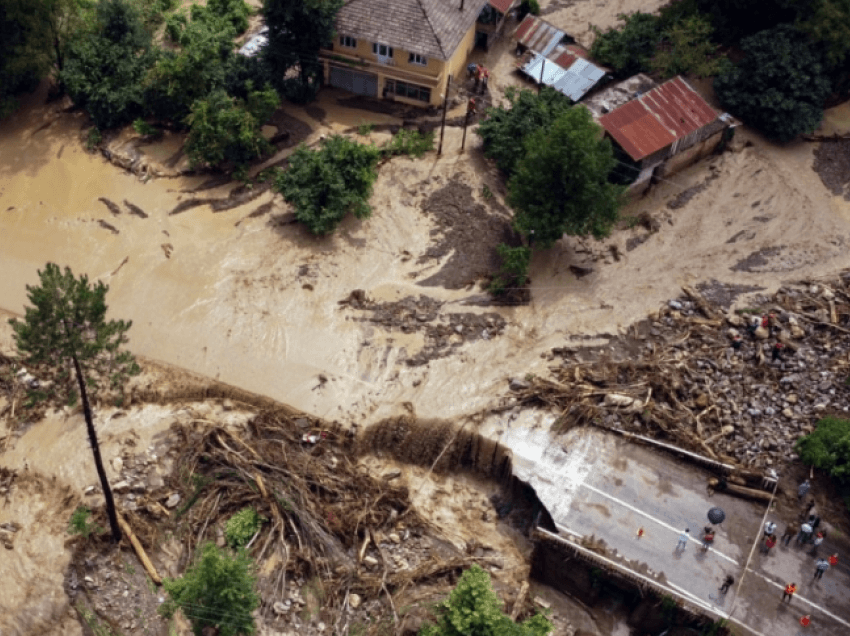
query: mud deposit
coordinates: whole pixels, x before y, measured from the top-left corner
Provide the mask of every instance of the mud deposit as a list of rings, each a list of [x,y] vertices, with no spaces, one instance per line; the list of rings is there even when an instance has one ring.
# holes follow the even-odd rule
[[[843,196],[845,200],[850,201],[850,139],[841,139],[833,141],[826,141],[820,144],[814,151],[815,160],[813,167],[820,177],[823,183],[834,195]]]
[[[517,238],[511,227],[509,211],[495,203],[493,212],[474,199],[470,185],[451,180],[447,185],[431,194],[422,204],[422,211],[435,220],[436,226],[429,234],[438,241],[418,258],[417,264],[424,264],[433,259],[439,260],[450,254],[440,271],[417,283],[423,286],[439,286],[451,289],[460,289],[492,275],[499,269],[500,261],[496,249],[499,243],[516,244]]]
[[[433,360],[448,356],[465,343],[494,338],[502,334],[506,325],[505,319],[499,314],[492,312],[480,314],[468,312],[441,312],[445,303],[423,295],[417,298],[410,296],[396,302],[375,302],[367,298],[363,290],[356,290],[340,304],[371,313],[367,316],[354,319],[374,323],[392,331],[400,331],[406,334],[423,333],[426,346],[420,351],[404,360],[408,366],[422,366]]]

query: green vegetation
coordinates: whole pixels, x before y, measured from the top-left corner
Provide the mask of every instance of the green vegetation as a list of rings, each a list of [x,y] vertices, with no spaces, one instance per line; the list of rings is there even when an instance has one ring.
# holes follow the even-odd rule
[[[93,533],[101,534],[104,530],[93,522],[88,522],[91,512],[86,506],[79,506],[72,515],[69,522],[68,533],[74,535],[79,535],[86,539]]]
[[[850,420],[842,419],[835,417],[826,417],[818,422],[815,431],[798,439],[795,446],[795,450],[800,456],[803,462],[825,471],[836,480],[845,484],[850,484]]]
[[[261,91],[250,91],[247,102],[231,97],[222,89],[214,91],[208,98],[196,100],[186,121],[191,126],[185,148],[192,166],[217,166],[227,163],[244,170],[244,166],[251,161],[267,153],[271,146],[261,133],[262,126],[279,104],[277,93],[270,86]]]
[[[460,577],[457,585],[447,600],[437,606],[437,622],[423,627],[419,632],[420,636],[546,636],[553,628],[552,624],[543,616],[539,614],[519,624],[514,623],[501,609],[501,603],[491,586],[489,574],[478,565],[474,565]]]
[[[320,149],[312,150],[302,145],[291,155],[288,170],[280,173],[275,180],[275,188],[294,206],[296,218],[307,226],[313,234],[326,235],[333,231],[347,214],[351,213],[358,218],[368,218],[372,212],[368,202],[377,173],[376,168],[382,153],[376,146],[366,146],[334,134],[326,140]]]
[[[609,29],[603,32],[594,26],[596,37],[590,51],[592,57],[602,64],[611,67],[616,78],[626,78],[651,69],[651,61],[663,38],[660,18],[646,13],[637,12],[630,14],[622,14],[618,16],[625,24],[618,29]]]
[[[263,12],[268,29],[268,45],[264,48],[263,56],[269,68],[276,88],[290,100],[296,102],[306,102],[314,99],[321,83],[322,66],[318,58],[319,49],[329,44],[334,36],[334,25],[337,14],[345,0],[302,0],[296,3],[289,0],[264,0]],[[298,78],[284,79],[290,69],[298,70]]]
[[[515,208],[514,226],[535,246],[546,249],[563,235],[591,235],[597,238],[606,237],[616,220],[624,188],[610,183],[607,178],[616,164],[610,141],[602,137],[589,111],[581,106],[564,111],[548,128],[541,128],[525,139],[524,152],[508,185],[509,190],[508,201]]]
[[[662,41],[651,61],[651,67],[663,78],[669,78],[682,74],[686,74],[704,77],[713,76],[720,72],[723,58],[717,55],[718,46],[710,40],[714,29],[707,18],[700,16],[691,16],[675,23],[662,32]]]
[[[519,150],[527,137],[536,131],[548,126],[563,113],[570,109],[570,103],[564,96],[553,89],[546,87],[538,94],[529,90],[517,90],[509,86],[505,94],[510,106],[487,109],[488,118],[481,122],[477,130],[483,141],[485,155],[494,160],[501,171],[508,177],[512,175],[522,154]]]
[[[375,125],[372,123],[362,123],[358,128],[358,134],[362,136],[368,136],[373,130]]]
[[[248,17],[250,14],[250,7],[242,0],[207,0],[206,6],[193,5],[191,11],[193,21],[214,21],[223,20],[231,26],[236,34],[242,34],[248,29]]]
[[[153,137],[158,135],[161,131],[161,130],[149,124],[144,119],[138,118],[133,123],[134,130],[140,135],[144,137]]]
[[[91,151],[102,142],[102,134],[97,127],[93,127],[87,132],[86,143],[86,148]]]
[[[50,377],[52,393],[61,391],[66,395],[73,390],[74,377],[81,395],[90,444],[106,502],[113,538],[117,542],[121,537],[111,491],[103,466],[88,397],[88,387],[95,393],[105,389],[119,390],[129,377],[140,371],[132,354],[121,349],[128,341],[126,333],[133,323],[106,319],[105,297],[108,287],[100,281],[92,287],[86,275],[75,277],[69,267],[62,273],[57,264],[49,263],[39,273],[39,286],[26,286],[28,298],[32,306],[25,307],[24,320],[10,319],[14,341],[22,362],[36,369],[40,377]],[[73,368],[74,374],[69,373],[69,367]]]
[[[390,141],[381,148],[383,155],[387,157],[397,155],[409,155],[419,158],[429,151],[433,150],[434,140],[434,136],[433,132],[422,134],[417,131],[405,129],[400,129],[393,137]]]
[[[265,519],[258,514],[253,508],[247,507],[234,514],[226,523],[225,535],[228,545],[235,549],[242,548],[246,546],[260,528]]]
[[[163,587],[170,597],[160,606],[160,613],[167,618],[171,618],[179,608],[191,624],[195,635],[200,636],[205,627],[217,627],[219,636],[237,636],[254,634],[255,628],[252,612],[258,607],[260,599],[254,589],[256,580],[253,561],[242,551],[232,554],[219,550],[214,543],[206,543],[201,547],[198,559],[187,570],[181,578],[163,580]]]
[[[502,295],[509,289],[521,288],[526,285],[531,258],[531,249],[525,246],[511,247],[505,244],[501,244],[496,248],[502,261],[501,269],[497,275],[491,282],[488,290],[495,295]]]
[[[540,8],[538,0],[522,0],[519,7],[519,13],[518,15],[520,20],[530,13],[534,15],[540,15]]]
[[[120,636],[120,633],[116,632],[107,624],[100,621],[96,613],[86,608],[82,603],[77,603],[76,608],[91,632],[95,636]]]
[[[822,60],[821,52],[813,49],[803,34],[791,26],[783,25],[744,39],[740,45],[745,57],[736,66],[730,67],[715,80],[714,87],[718,98],[725,108],[771,138],[786,143],[801,133],[810,133],[818,126],[822,118],[824,101],[831,92],[831,83]]]

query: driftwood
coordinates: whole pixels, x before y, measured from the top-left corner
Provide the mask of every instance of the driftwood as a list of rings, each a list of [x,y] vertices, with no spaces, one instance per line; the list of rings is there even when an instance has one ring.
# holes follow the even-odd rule
[[[118,514],[118,521],[122,530],[128,538],[142,564],[153,582],[158,585],[162,585],[162,580],[153,564],[150,560],[140,541],[136,536],[131,527],[122,516]]]

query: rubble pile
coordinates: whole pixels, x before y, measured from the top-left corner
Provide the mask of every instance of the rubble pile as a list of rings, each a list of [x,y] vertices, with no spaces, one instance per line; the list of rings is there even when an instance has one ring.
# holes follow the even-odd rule
[[[794,458],[793,445],[801,435],[811,432],[819,419],[830,414],[847,414],[850,370],[850,272],[833,280],[794,284],[780,288],[772,297],[755,296],[749,307],[732,312],[706,300],[701,293],[686,287],[684,296],[673,300],[648,320],[633,326],[627,335],[590,354],[570,346],[553,350],[549,358],[562,357],[561,365],[551,368],[553,378],[514,382],[511,387],[521,404],[547,404],[560,410],[559,427],[589,424],[626,430],[667,441],[717,460],[754,469],[776,468]]]

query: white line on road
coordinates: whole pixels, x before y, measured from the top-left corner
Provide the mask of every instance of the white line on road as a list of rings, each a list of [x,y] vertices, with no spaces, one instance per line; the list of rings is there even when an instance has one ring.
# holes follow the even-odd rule
[[[650,520],[659,525],[672,531],[677,534],[681,533],[681,528],[678,529],[663,521],[654,517],[647,513],[605,492],[585,483],[584,487],[603,497],[607,498],[624,507]],[[710,551],[727,560],[738,565],[738,561],[731,557],[720,552],[715,548],[710,548]],[[697,541],[693,537],[692,540]]]

